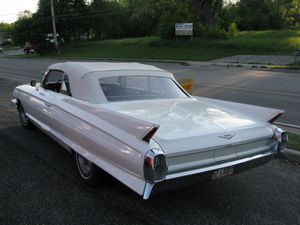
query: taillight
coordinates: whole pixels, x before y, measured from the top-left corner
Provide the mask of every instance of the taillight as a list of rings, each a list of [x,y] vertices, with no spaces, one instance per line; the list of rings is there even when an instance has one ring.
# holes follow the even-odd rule
[[[282,150],[287,147],[288,141],[288,134],[280,128],[276,128],[274,132],[274,138],[277,142],[277,150],[281,151]]]
[[[151,149],[153,150],[149,150],[146,154],[144,164],[144,172],[145,180],[152,182],[157,182],[165,179],[166,174],[168,169],[165,155],[163,152],[155,149]]]

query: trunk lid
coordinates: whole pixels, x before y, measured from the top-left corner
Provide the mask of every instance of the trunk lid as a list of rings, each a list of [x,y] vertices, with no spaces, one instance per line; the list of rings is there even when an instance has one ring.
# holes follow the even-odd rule
[[[240,113],[234,112],[229,109],[204,102],[194,99],[179,99],[169,100],[152,100],[142,101],[120,102],[105,104],[101,105],[108,109],[150,122],[161,125],[153,138],[162,148],[168,157],[169,169],[176,169],[175,166],[182,168],[186,166],[198,167],[248,156],[256,153],[265,149],[268,141],[264,141],[256,145],[252,143],[254,140],[269,139],[273,134],[271,127],[266,125],[266,122],[259,121],[248,117]],[[249,141],[253,144],[246,145],[244,144]]]

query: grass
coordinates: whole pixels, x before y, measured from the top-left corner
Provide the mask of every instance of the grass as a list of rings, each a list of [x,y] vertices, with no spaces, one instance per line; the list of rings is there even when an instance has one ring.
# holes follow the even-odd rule
[[[285,66],[277,65],[275,66],[271,66],[271,69],[277,69],[292,70],[300,70],[300,65],[298,66],[299,65],[291,66]]]
[[[300,56],[298,56],[297,59],[297,61],[286,66],[282,66],[278,65],[274,66],[271,66],[272,69],[281,69],[296,70],[300,70]]]
[[[281,31],[255,31],[239,32],[235,39],[215,39],[201,38],[190,41],[161,40],[160,38],[156,37],[133,38],[97,41],[87,41],[75,42],[67,45],[62,48],[61,57],[99,58],[128,59],[143,59],[166,60],[209,60],[233,55],[244,54],[254,54],[275,55],[280,54],[287,55],[291,55],[295,50],[300,48],[300,31],[290,30],[285,30]],[[52,53],[46,56],[56,56],[56,54]]]
[[[300,151],[300,134],[296,134],[294,133],[288,132],[289,141],[288,142],[288,148]]]

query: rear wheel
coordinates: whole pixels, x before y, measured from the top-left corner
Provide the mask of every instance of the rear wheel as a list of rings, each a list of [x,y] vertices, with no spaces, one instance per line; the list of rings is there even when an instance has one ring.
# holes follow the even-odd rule
[[[94,187],[99,185],[101,180],[101,177],[103,177],[104,173],[94,164],[87,159],[82,156],[76,152],[75,151],[75,156],[77,168],[80,176],[84,182],[90,186]]]
[[[28,129],[32,129],[34,127],[32,123],[27,116],[23,107],[21,103],[20,102],[19,109],[19,114],[20,122],[23,128]]]

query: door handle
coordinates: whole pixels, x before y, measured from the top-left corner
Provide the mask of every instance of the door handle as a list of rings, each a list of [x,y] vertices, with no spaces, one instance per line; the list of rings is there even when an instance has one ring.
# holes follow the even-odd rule
[[[44,104],[48,107],[51,107],[51,104],[47,103]]]

